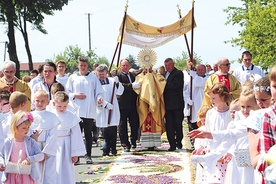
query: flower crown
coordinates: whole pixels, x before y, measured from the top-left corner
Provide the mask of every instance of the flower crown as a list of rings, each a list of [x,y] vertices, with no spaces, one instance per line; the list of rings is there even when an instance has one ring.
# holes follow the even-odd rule
[[[269,92],[270,91],[270,87],[268,86],[258,86],[254,85],[254,91],[265,92]]]
[[[18,126],[23,123],[23,122],[27,120],[31,122],[35,121],[34,120],[34,119],[33,115],[29,112],[28,112],[24,115],[26,116],[24,116],[17,122],[16,126]]]

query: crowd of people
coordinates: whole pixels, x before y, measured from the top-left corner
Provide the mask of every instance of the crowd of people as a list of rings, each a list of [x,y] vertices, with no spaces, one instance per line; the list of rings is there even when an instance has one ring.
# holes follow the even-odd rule
[[[197,64],[195,60],[187,60],[187,68],[180,70],[175,67],[173,58],[167,58],[162,66],[155,72],[151,67],[142,69],[137,73],[131,71],[129,59],[121,59],[120,64],[120,71],[110,72],[105,64],[95,64],[90,72],[88,58],[82,56],[78,58],[78,70],[70,75],[66,73],[66,62],[62,60],[55,62],[47,62],[36,70],[30,71],[30,76],[19,79],[15,77],[16,67],[15,63],[9,60],[3,63],[3,76],[0,80],[0,109],[1,113],[0,140],[0,164],[1,182],[8,183],[75,183],[74,172],[74,165],[80,162],[79,156],[84,156],[86,164],[94,164],[91,158],[93,141],[97,142],[100,133],[104,137],[104,142],[102,146],[103,156],[117,156],[117,132],[124,152],[135,151],[139,142],[143,149],[154,150],[161,146],[161,136],[165,131],[170,146],[168,152],[183,148],[183,119],[187,117],[190,141],[193,152],[192,161],[197,164],[196,183],[248,183],[275,182],[275,164],[269,161],[267,154],[276,142],[275,115],[275,98],[276,65],[272,70],[267,78],[261,68],[252,64],[252,56],[250,52],[246,51],[241,54],[242,66],[231,72],[230,68],[231,64],[227,58],[221,58],[212,65]]]

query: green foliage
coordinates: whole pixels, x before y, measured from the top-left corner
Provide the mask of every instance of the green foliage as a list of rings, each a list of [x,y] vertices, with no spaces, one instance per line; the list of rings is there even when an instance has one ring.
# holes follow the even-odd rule
[[[29,73],[26,71],[21,71],[20,74],[20,78],[21,80],[23,76],[29,76]]]
[[[174,58],[175,66],[177,69],[182,70],[186,68],[187,68],[187,62],[186,62],[189,58],[189,57],[188,53],[187,53],[183,51],[182,50],[182,55],[183,56]],[[193,57],[196,60],[197,64],[203,63],[202,62],[202,60],[200,56],[199,56],[195,53],[194,52]]]
[[[141,68],[140,67],[140,66],[136,64],[137,62],[138,61],[134,58],[136,57],[130,54],[129,55],[128,57],[127,57],[130,63],[130,68],[137,69]]]
[[[47,31],[43,27],[43,21],[45,15],[53,15],[55,10],[62,10],[63,6],[68,4],[68,0],[33,0],[35,1],[29,0],[0,0],[0,22],[8,22],[9,26],[8,26],[9,50],[8,50],[10,58],[19,66],[19,62],[17,56],[16,46],[15,42],[14,29],[17,28],[21,32],[25,42],[25,46],[29,61],[30,69],[34,68],[33,67],[31,51],[29,45],[27,30],[27,22],[31,23],[34,29],[38,30],[46,35]],[[16,76],[20,75],[19,74],[19,67],[17,67]]]
[[[107,58],[103,56],[104,57],[97,57],[96,59],[96,63],[101,64],[106,64],[108,67],[110,64]]]
[[[88,51],[84,53],[81,50],[77,45],[73,46],[74,45],[71,45],[67,47],[66,46],[65,51],[64,51],[57,55],[53,60],[55,62],[59,60],[63,60],[66,62],[67,68],[67,72],[73,73],[74,72],[78,70],[77,63],[78,57],[80,56],[84,56],[88,58],[89,62],[89,70],[92,71],[93,69],[93,64],[96,63],[101,64],[105,64],[109,67],[109,63],[106,57],[98,57],[93,50]]]
[[[242,49],[248,50],[252,53],[253,57],[253,63],[260,66],[265,70],[274,65],[276,60],[275,50],[276,48],[276,34],[275,30],[276,26],[276,0],[256,0],[252,1],[248,0],[242,0],[243,4],[243,7],[228,7],[225,11],[228,15],[228,19],[226,24],[237,25],[241,26],[242,30],[239,33],[239,37],[231,39],[230,41],[227,41],[227,43],[231,43],[233,47],[238,46]]]

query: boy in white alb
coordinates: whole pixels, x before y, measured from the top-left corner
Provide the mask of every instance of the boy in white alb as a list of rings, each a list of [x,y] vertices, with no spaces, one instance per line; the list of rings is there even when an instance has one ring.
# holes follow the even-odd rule
[[[79,107],[76,103],[75,104],[73,100],[69,100],[68,107],[67,105],[67,110],[71,111],[72,112],[77,115],[79,115]],[[59,83],[54,83],[51,88],[51,94],[53,97],[55,93],[59,91],[65,91],[65,88],[61,83],[57,82]],[[46,110],[51,111],[53,111],[55,107],[54,106],[54,99],[51,99],[49,103],[46,108]]]
[[[109,77],[107,77],[108,69],[106,65],[102,64],[96,68],[96,74],[100,81],[104,90],[103,100],[103,104],[100,106],[98,106],[97,111],[96,126],[103,129],[102,130],[103,136],[105,141],[105,145],[103,147],[103,156],[108,156],[111,150],[113,156],[117,154],[116,148],[117,134],[117,127],[119,124],[120,118],[120,114],[119,107],[116,95],[122,95],[124,88],[122,84],[119,81],[117,76],[113,78]],[[113,98],[113,101],[111,101],[111,98]],[[113,91],[113,87],[114,89],[114,94]],[[110,115],[108,114],[111,113]]]
[[[57,65],[57,70],[56,81],[60,83],[65,87],[66,84],[68,79],[68,75],[65,73],[66,69],[66,62],[63,60],[59,60],[58,62],[57,60],[56,67]]]
[[[40,135],[38,137],[36,141],[38,142],[40,146],[42,151],[44,152],[50,141],[55,137],[57,129],[57,125],[59,124],[59,120],[56,115],[46,110],[46,107],[49,103],[48,94],[46,91],[42,90],[38,90],[34,95],[34,101],[35,109],[32,113],[34,117],[34,121],[31,126],[30,128],[30,132],[39,132]],[[47,183],[55,183],[55,164],[56,160],[55,159],[55,155],[46,154],[46,156],[45,160],[39,167],[40,170],[42,174],[40,179],[39,182],[44,184]]]
[[[80,56],[78,59],[78,65],[79,71],[71,75],[70,76],[66,84],[66,90],[69,94],[70,100],[73,99],[76,104],[80,107],[79,113],[79,117],[83,120],[80,124],[81,131],[84,131],[85,140],[86,148],[86,153],[85,157],[86,161],[86,164],[92,164],[93,162],[91,158],[92,146],[92,136],[93,124],[96,118],[96,105],[102,102],[103,89],[98,79],[95,75],[88,71],[89,62],[87,58]]]
[[[78,156],[83,156],[86,152],[82,137],[81,131],[80,130],[79,123],[81,120],[77,115],[67,110],[67,107],[69,102],[69,98],[65,91],[60,91],[55,93],[54,98],[54,104],[55,108],[52,112],[58,117],[61,123],[57,127],[57,131],[55,139],[54,138],[55,149],[49,149],[49,153],[56,155],[55,159],[56,161],[55,169],[56,173],[55,179],[56,178],[55,184],[76,184],[75,178],[74,165],[78,160]]]

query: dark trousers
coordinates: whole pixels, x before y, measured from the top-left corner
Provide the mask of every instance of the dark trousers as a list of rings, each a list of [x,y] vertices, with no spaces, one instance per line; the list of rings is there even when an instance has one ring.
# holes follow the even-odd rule
[[[167,138],[169,142],[170,146],[170,148],[175,149],[177,145],[182,147],[182,142],[181,142],[183,138],[183,129],[182,122],[184,118],[183,109],[176,109],[174,110],[166,110],[165,118],[166,122],[166,128]]]
[[[82,133],[84,130],[85,141],[86,151],[88,156],[91,156],[92,148],[92,135],[93,125],[94,119],[86,118],[82,118],[81,116],[82,122],[80,122],[80,128]]]
[[[187,116],[187,119],[188,123],[187,121],[189,132],[193,130],[198,128],[197,123],[198,122],[191,122],[190,116]]]
[[[189,132],[193,130],[198,129],[197,123],[195,122],[191,122],[191,120],[190,116],[187,116],[187,119],[188,123],[187,121]],[[190,139],[190,141],[192,145],[193,147],[194,145],[194,140]]]
[[[111,127],[102,128],[101,130],[103,134],[103,137],[105,141],[105,144],[103,148],[103,152],[107,154],[109,154],[111,150],[112,152],[112,154],[117,154],[116,148],[117,136],[117,126],[109,126]]]
[[[136,141],[138,137],[139,121],[138,113],[137,112],[136,108],[132,109],[120,109],[120,117],[121,115],[119,126],[119,134],[121,142],[121,144],[129,148],[131,147],[131,145],[132,143],[132,145],[136,146]],[[131,144],[130,143],[128,139],[128,133],[127,124],[127,120],[128,120],[130,125],[131,130],[131,134],[130,141],[131,139]]]
[[[94,141],[96,144],[99,136],[99,133],[100,129],[96,126],[96,122],[93,118],[92,136],[92,143]]]

